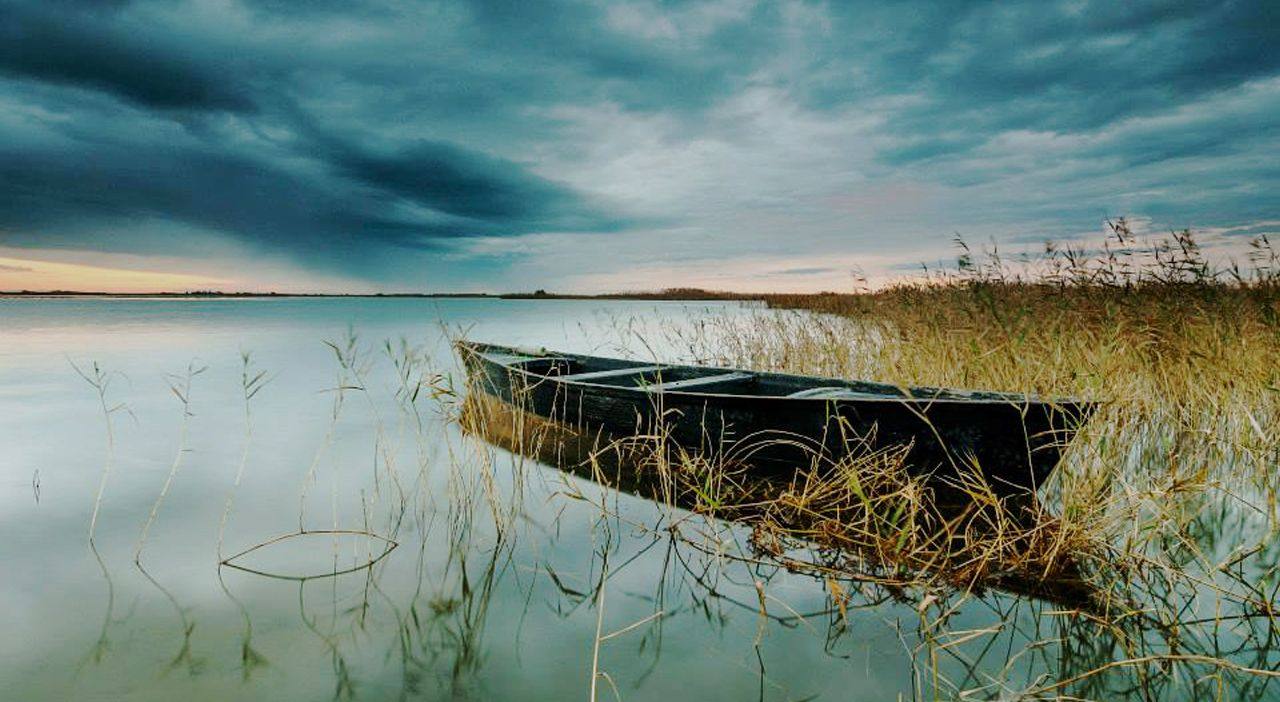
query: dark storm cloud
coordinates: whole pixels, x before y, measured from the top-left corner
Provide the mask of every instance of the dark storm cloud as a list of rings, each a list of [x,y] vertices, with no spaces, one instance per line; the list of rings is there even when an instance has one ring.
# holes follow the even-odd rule
[[[577,229],[584,225],[606,226],[604,222],[594,221],[569,190],[524,172],[513,163],[475,153],[469,153],[446,143],[417,142],[402,146],[393,153],[374,153],[344,145],[334,146],[328,156],[337,170],[348,177],[380,190],[399,195],[444,214],[486,222],[518,224],[524,231],[536,226],[551,228]]]
[[[242,0],[217,5],[183,0],[91,2],[17,0],[0,9],[0,232],[0,244],[156,253],[185,250],[184,229],[211,234],[316,267],[376,279],[385,267],[417,250],[441,250],[461,240],[565,232],[617,233],[659,219],[715,232],[732,248],[738,235],[699,209],[713,198],[695,189],[733,178],[741,197],[716,211],[749,211],[760,199],[753,180],[874,182],[878,179],[931,184],[968,192],[954,216],[1079,229],[1079,217],[1094,219],[1116,205],[1140,204],[1151,214],[1212,220],[1280,217],[1273,193],[1278,168],[1256,157],[1276,147],[1280,29],[1275,2],[992,2],[822,3],[682,2],[619,4],[560,1],[542,3]],[[610,119],[575,124],[574,109],[669,125],[651,161],[692,184],[676,204],[656,212],[590,194],[583,185],[644,201],[644,195],[551,170],[544,163],[594,174],[594,161],[620,150]],[[859,155],[818,129],[804,134],[766,110],[802,115],[801,127],[866,115],[876,118]],[[681,155],[770,146],[786,144],[757,171],[734,164],[690,175]],[[1146,201],[1115,200],[1118,172]],[[784,96],[778,104],[734,101],[761,89]],[[798,277],[831,271],[801,266],[776,273]],[[823,157],[788,163],[792,148]]]
[[[416,138],[378,139],[380,125],[368,125],[370,133],[325,129],[325,106],[304,111],[291,96],[318,73],[349,87],[343,73],[369,75],[396,57],[363,58],[350,46],[335,47],[333,56],[289,57],[247,40],[234,52],[227,52],[225,35],[202,45],[187,26],[177,40],[170,16],[152,17],[153,26],[128,13],[141,3],[114,7],[64,4],[17,6],[0,39],[0,74],[11,77],[17,102],[37,98],[72,119],[54,121],[59,138],[33,140],[0,133],[0,245],[85,247],[147,253],[157,250],[157,237],[130,233],[130,223],[160,221],[222,235],[319,266],[376,277],[378,266],[394,255],[388,248],[431,249],[441,240],[473,236],[507,236],[539,231],[609,231],[624,221],[569,189],[532,173],[518,163],[445,141]],[[114,111],[77,93],[60,94],[41,85],[101,93],[124,104]],[[416,91],[421,76],[384,77],[392,85],[373,83],[378,92],[393,87]],[[258,151],[238,145],[243,131],[272,132]],[[177,121],[181,132],[156,138],[156,119]],[[416,105],[395,105],[396,94],[387,92],[387,112],[412,111]],[[185,252],[181,233],[164,243],[164,252]],[[411,54],[406,61],[428,65],[431,59]],[[309,15],[338,8],[309,6]]]
[[[160,109],[198,108],[203,109],[249,110],[253,106],[246,89],[236,84],[237,67],[228,57],[222,66],[212,57],[188,54],[167,37],[150,35],[115,23],[109,6],[73,6],[58,2],[32,7],[17,5],[11,8],[7,19],[0,27],[0,73],[13,77],[107,91],[137,104]]]
[[[285,251],[316,265],[332,264],[367,275],[386,258],[386,246],[428,248],[441,239],[483,235],[496,236],[524,233],[544,228],[572,231],[585,223],[599,229],[613,226],[566,190],[501,161],[446,147],[418,147],[395,158],[383,158],[351,150],[314,162],[315,168],[291,170],[266,160],[208,148],[161,145],[78,144],[36,152],[0,149],[0,190],[10,196],[0,201],[0,220],[12,231],[0,234],[0,245],[80,245],[106,224],[127,231],[129,223],[161,219],[228,234],[247,243]],[[120,239],[95,238],[98,248],[128,252],[140,243],[154,249],[155,239],[141,242],[126,235]],[[191,254],[181,237],[175,237],[163,250]],[[431,211],[419,212],[394,206],[399,201],[422,204]]]

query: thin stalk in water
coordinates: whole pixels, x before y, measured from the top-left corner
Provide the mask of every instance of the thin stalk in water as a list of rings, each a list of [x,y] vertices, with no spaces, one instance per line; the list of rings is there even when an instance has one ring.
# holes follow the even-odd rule
[[[98,396],[99,403],[106,427],[106,450],[103,468],[96,493],[88,534],[88,541],[93,544],[96,526],[107,481],[113,467],[115,442],[113,422],[114,413],[121,410],[128,411],[127,406],[123,403],[108,407],[107,397],[111,376],[102,369],[95,360],[88,371],[82,369],[73,362],[71,364],[76,373],[94,388]]]
[[[220,564],[223,560],[223,548],[225,531],[233,506],[235,496],[243,479],[252,440],[251,400],[270,380],[264,371],[254,372],[251,353],[242,351],[242,385],[245,423],[244,444],[234,481],[227,498],[218,531],[217,556]]]
[[[179,441],[174,460],[160,492],[152,507],[148,517],[143,525],[135,548],[134,557],[135,564],[140,565],[141,555],[151,527],[157,518],[159,510],[185,457],[189,420],[192,415],[190,411],[190,393],[193,378],[206,370],[207,367],[196,368],[194,364],[189,364],[184,376],[170,376],[170,389],[182,404],[182,417],[180,426]]]

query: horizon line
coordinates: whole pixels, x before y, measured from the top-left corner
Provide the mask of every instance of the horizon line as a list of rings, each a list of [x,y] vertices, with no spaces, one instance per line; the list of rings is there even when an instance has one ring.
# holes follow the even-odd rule
[[[660,290],[638,291],[621,291],[598,293],[564,293],[539,290],[527,292],[401,292],[340,293],[334,292],[278,292],[220,291],[216,290],[133,292],[59,289],[45,290],[0,290],[0,297],[237,297],[341,297],[364,298],[387,297],[416,298],[535,299],[695,299],[754,300],[773,294],[832,294],[836,293],[777,293],[710,290],[699,288],[672,288]]]

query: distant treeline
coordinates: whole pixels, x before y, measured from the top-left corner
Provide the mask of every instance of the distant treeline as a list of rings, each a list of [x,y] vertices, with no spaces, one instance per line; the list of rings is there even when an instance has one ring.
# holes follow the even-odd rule
[[[706,290],[704,289],[683,287],[685,288],[669,288],[657,291],[636,291],[595,294],[563,294],[539,290],[532,293],[509,293],[495,296],[504,299],[606,299],[639,300],[763,300],[765,294]]]
[[[366,298],[473,298],[496,299],[587,299],[651,300],[763,300],[765,295],[705,290],[697,288],[670,288],[657,291],[645,291],[592,294],[568,294],[537,290],[533,292],[499,293],[378,293],[356,294],[253,292],[228,292],[213,290],[205,290],[177,292],[132,293],[66,290],[34,291],[30,290],[12,291],[0,291],[0,296],[63,297],[131,297],[138,298],[161,297],[184,298],[325,298],[335,297]]]

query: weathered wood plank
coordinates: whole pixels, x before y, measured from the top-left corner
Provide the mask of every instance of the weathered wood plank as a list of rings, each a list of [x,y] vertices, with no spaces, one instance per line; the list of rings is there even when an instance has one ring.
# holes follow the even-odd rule
[[[802,399],[819,399],[824,400],[866,398],[882,396],[882,394],[854,390],[846,387],[832,386],[810,388],[788,394],[786,397]]]
[[[666,392],[685,391],[695,388],[704,388],[716,385],[741,381],[753,377],[753,373],[743,372],[732,372],[721,374],[675,381],[651,384],[644,388],[651,392]]]
[[[615,378],[630,375],[637,375],[662,370],[663,366],[651,365],[589,372],[559,376],[558,380],[573,382],[590,382],[595,380]]]

